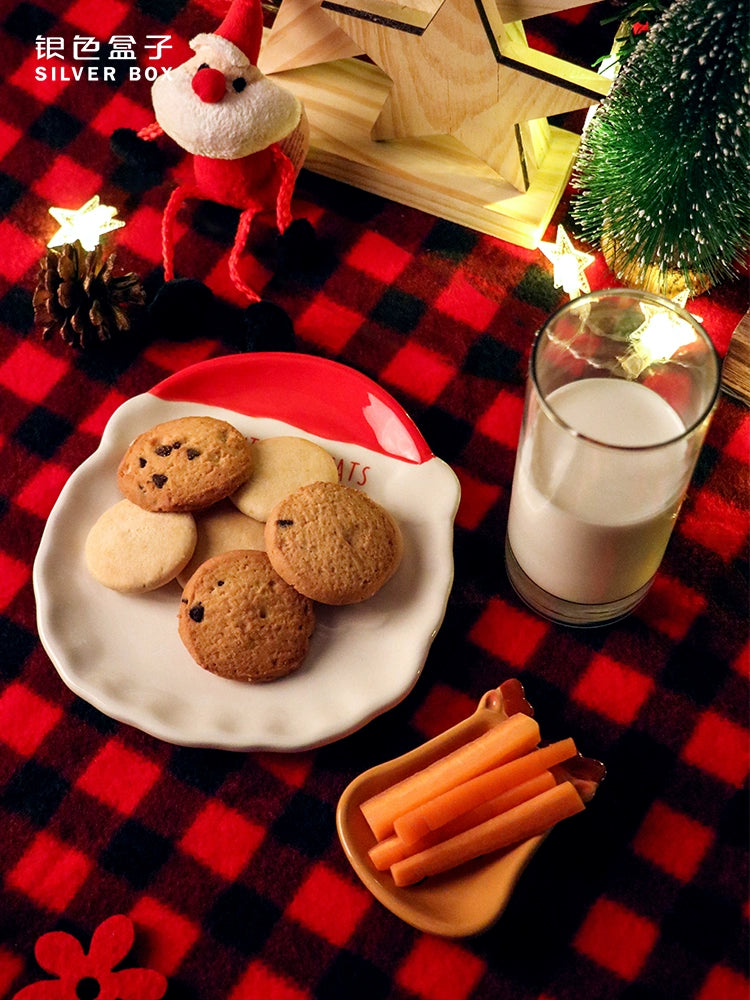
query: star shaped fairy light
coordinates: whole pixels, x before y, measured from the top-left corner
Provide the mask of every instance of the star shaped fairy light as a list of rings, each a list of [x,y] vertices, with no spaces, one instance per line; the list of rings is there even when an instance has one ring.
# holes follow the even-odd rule
[[[505,21],[497,0],[409,0],[406,4],[387,0],[322,0],[321,8],[392,81],[391,90],[372,129],[372,138],[379,140],[451,135],[518,190],[527,190],[539,166],[544,146],[538,135],[542,118],[595,105],[611,86],[599,74],[529,47],[521,21]],[[522,14],[532,6],[517,0]],[[555,6],[567,5],[564,0],[556,0]]]
[[[93,251],[99,243],[102,235],[106,233],[122,227],[125,223],[113,217],[118,213],[116,208],[101,204],[99,196],[95,195],[78,209],[72,210],[59,207],[50,207],[49,212],[61,227],[50,239],[47,246],[53,248],[73,243],[77,240],[86,251]]]
[[[539,242],[539,249],[553,265],[553,282],[555,287],[562,288],[571,298],[575,298],[582,292],[589,292],[590,288],[588,280],[585,274],[585,270],[595,259],[594,255],[577,250],[572,243],[568,235],[562,226],[558,226],[555,242]]]
[[[672,303],[673,302],[681,308],[687,311],[687,303],[690,297],[690,292],[686,288],[671,298]],[[695,315],[695,319],[701,324],[703,321],[702,317]]]
[[[644,302],[640,307],[644,318],[643,322],[630,336],[630,341],[627,353],[618,359],[623,369],[629,377],[636,378],[655,364],[663,364],[671,359],[684,347],[694,342],[696,337],[695,331],[688,321],[675,312]],[[684,291],[669,299],[680,308],[685,309],[689,293]],[[702,322],[701,317],[693,316],[697,322]]]

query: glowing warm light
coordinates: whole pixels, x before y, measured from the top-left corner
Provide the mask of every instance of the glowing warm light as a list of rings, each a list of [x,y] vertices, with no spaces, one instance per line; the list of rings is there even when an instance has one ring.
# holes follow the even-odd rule
[[[576,249],[562,226],[558,226],[555,242],[539,242],[539,248],[544,255],[553,265],[553,282],[555,287],[562,288],[572,299],[584,292],[590,292],[590,287],[584,271],[594,260],[594,256]]]
[[[641,307],[644,317],[643,323],[631,334],[629,350],[620,360],[622,367],[630,377],[635,378],[654,364],[664,363],[672,358],[680,348],[694,342],[696,334],[691,325],[678,314],[656,306],[652,306],[644,303]],[[671,300],[683,308],[687,300],[687,291],[678,295]]]
[[[106,233],[122,227],[125,223],[114,218],[118,209],[100,203],[99,195],[95,195],[80,208],[74,210],[57,207],[50,207],[49,212],[60,225],[60,229],[52,236],[47,245],[50,248],[58,247],[78,241],[86,251],[93,251],[99,243],[102,236]]]

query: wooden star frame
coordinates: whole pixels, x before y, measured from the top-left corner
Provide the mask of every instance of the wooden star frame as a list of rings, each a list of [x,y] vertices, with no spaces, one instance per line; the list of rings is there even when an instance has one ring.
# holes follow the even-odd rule
[[[522,19],[569,8],[582,0],[401,0],[283,0],[273,28],[265,34],[259,62],[262,71],[293,91],[304,102],[311,125],[311,145],[306,164],[311,170],[528,248],[536,248],[568,181],[580,136],[551,126],[546,117],[595,105],[606,93],[611,83],[599,74],[528,47]]]

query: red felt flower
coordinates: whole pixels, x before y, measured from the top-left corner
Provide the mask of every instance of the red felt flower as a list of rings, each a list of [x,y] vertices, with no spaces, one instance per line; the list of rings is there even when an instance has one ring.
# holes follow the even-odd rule
[[[632,27],[632,31],[634,35],[642,34],[648,31],[650,26],[648,22],[635,22]]]
[[[123,960],[132,946],[134,939],[134,928],[131,920],[125,915],[114,915],[99,925],[93,933],[88,954],[84,951],[77,939],[64,931],[53,931],[39,938],[35,947],[35,955],[40,966],[59,978],[26,986],[14,996],[14,1000],[160,1000],[166,990],[167,980],[162,974],[153,970],[136,968],[113,971],[113,967]]]

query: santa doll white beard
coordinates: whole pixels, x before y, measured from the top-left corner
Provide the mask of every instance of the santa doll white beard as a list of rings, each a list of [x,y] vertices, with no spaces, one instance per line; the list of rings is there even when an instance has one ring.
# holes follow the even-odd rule
[[[181,67],[157,79],[152,88],[152,100],[157,122],[168,136],[191,154],[218,159],[238,159],[263,149],[287,136],[297,125],[301,112],[299,102],[291,93],[270,82],[254,67],[244,74],[247,84],[241,92],[227,92],[218,103],[205,103],[192,89],[193,71],[184,71]]]

